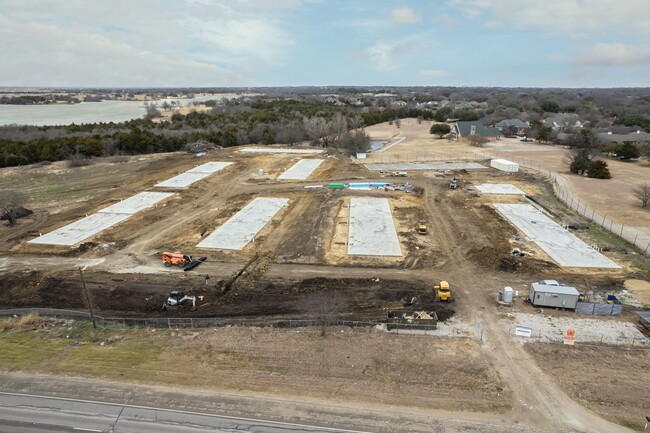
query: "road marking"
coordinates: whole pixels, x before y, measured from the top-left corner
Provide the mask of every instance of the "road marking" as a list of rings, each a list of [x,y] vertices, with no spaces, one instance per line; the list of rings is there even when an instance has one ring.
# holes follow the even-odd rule
[[[73,427],[73,430],[82,431],[92,432],[96,432],[101,433],[102,431],[103,430],[96,429],[92,429],[77,427]]]
[[[241,421],[252,423],[262,423],[281,426],[286,426],[313,429],[317,429],[325,431],[348,433],[370,433],[372,432],[318,426],[295,423],[274,421],[268,420],[213,414],[198,412],[177,410],[136,405],[116,403],[79,399],[28,394],[5,392],[0,392],[1,395],[36,398],[64,401],[84,403],[105,405],[126,408],[140,409],[191,415],[203,416],[221,419]],[[90,431],[97,431],[101,432],[101,430],[87,430]]]

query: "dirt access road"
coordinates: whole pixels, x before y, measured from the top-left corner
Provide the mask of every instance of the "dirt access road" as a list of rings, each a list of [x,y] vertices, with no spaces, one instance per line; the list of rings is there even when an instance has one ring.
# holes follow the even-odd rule
[[[512,409],[502,415],[508,424],[520,423],[541,431],[623,431],[572,402],[539,368],[521,345],[514,344],[494,320],[497,310],[492,301],[495,291],[504,285],[523,286],[537,279],[553,277],[595,285],[622,277],[624,273],[600,272],[579,272],[560,269],[532,245],[526,245],[534,253],[524,258],[512,258],[510,241],[517,232],[497,215],[484,199],[465,191],[451,191],[446,187],[451,176],[461,177],[465,185],[504,179],[497,171],[414,174],[407,180],[424,191],[423,195],[406,199],[399,192],[305,191],[301,182],[276,182],[274,177],[295,162],[295,156],[243,155],[231,149],[212,156],[213,160],[233,160],[235,165],[180,193],[166,205],[136,217],[73,251],[24,245],[29,236],[6,233],[4,247],[5,270],[18,263],[40,262],[34,267],[4,274],[0,289],[4,305],[84,308],[76,260],[103,260],[86,269],[90,292],[100,314],[160,316],[161,301],[169,291],[192,288],[206,297],[196,312],[183,314],[273,318],[310,316],[301,306],[302,300],[316,293],[340,294],[348,301],[348,317],[375,319],[383,316],[385,308],[403,307],[416,298],[416,307],[439,309],[439,303],[432,302],[431,282],[449,279],[457,301],[451,305],[455,318],[472,324],[481,323],[485,344],[476,349],[502,377],[512,395]],[[58,183],[46,181],[64,176],[72,192],[60,188],[57,199],[64,204],[74,192],[77,204],[62,206],[60,211],[28,230],[46,232],[126,196],[151,187],[152,183],[199,164],[195,157],[171,155],[137,162],[137,168],[99,167],[95,172],[107,171],[103,185],[118,185],[122,179],[122,187],[105,189],[100,181],[82,190],[84,170],[28,174],[26,187],[37,193]],[[383,196],[391,199],[405,258],[400,262],[363,258],[341,264],[330,262],[331,239],[341,222],[335,218],[353,196]],[[257,236],[256,242],[239,252],[210,252],[210,262],[189,274],[163,268],[159,260],[161,250],[178,248],[190,252],[200,240],[203,227],[211,231],[254,197],[260,195],[290,197],[290,206]],[[315,176],[314,183],[335,180],[382,180],[377,176],[339,156],[328,159]],[[413,235],[413,226],[423,216],[431,222],[431,236],[420,237]],[[522,173],[514,179],[539,189],[540,179]],[[230,278],[248,266],[246,273],[225,291]],[[40,210],[59,209],[51,197]],[[207,285],[203,279],[204,272],[213,275]],[[256,175],[259,168],[265,169],[266,177]],[[463,414],[453,413],[454,418],[463,418]],[[34,224],[29,219],[20,224]]]

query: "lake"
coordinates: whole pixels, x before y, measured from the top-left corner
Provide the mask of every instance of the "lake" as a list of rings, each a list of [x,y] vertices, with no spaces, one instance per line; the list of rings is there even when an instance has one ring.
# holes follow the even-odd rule
[[[53,125],[60,125],[107,122],[122,122],[143,117],[145,113],[144,101],[122,101],[109,100],[100,102],[86,102],[75,104],[22,105],[0,105],[0,125],[34,125],[38,126]],[[202,102],[212,99],[220,99],[220,96],[207,95],[189,99],[165,99],[169,102],[175,100],[184,106],[194,102]],[[164,100],[151,101],[160,106]]]

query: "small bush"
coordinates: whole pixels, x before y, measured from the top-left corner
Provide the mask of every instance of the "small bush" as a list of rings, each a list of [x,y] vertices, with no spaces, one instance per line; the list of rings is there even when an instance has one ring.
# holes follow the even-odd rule
[[[131,159],[127,156],[123,155],[116,155],[108,158],[107,157],[107,162],[114,164],[127,163]]]
[[[79,154],[75,154],[71,159],[67,161],[67,166],[70,168],[88,166],[92,164],[92,160],[91,159],[86,157]]]

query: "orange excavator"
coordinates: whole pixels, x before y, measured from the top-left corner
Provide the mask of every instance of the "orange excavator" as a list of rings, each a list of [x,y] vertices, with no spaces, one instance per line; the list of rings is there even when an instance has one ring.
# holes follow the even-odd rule
[[[173,252],[162,252],[162,261],[165,267],[170,267],[175,265],[183,268],[192,262],[191,256],[185,255],[178,251]]]

